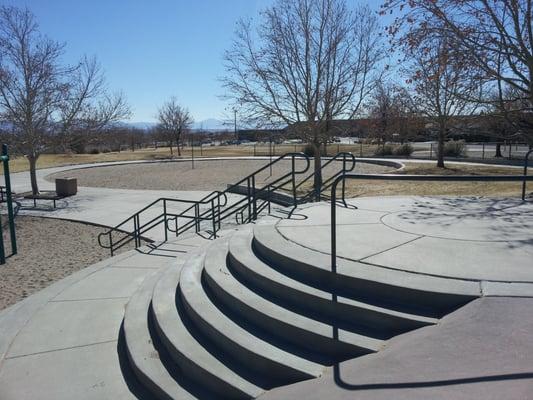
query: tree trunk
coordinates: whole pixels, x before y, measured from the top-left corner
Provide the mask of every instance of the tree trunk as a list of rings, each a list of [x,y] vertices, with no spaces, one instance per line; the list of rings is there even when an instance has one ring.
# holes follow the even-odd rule
[[[437,158],[437,167],[439,168],[443,168],[445,167],[444,162],[444,146],[445,142],[446,132],[444,126],[439,129],[438,141]]]
[[[28,158],[30,169],[30,175],[31,187],[33,195],[35,195],[39,194],[39,190],[37,181],[36,172],[36,164],[38,156],[33,155],[29,155]]]
[[[495,157],[497,158],[499,158],[503,157],[501,151],[501,143],[497,143],[496,146],[496,152]]]
[[[173,156],[173,154],[172,141],[169,141],[170,155]]]
[[[320,201],[322,184],[321,160],[320,147],[320,143],[313,142],[314,156],[314,183],[315,201]]]

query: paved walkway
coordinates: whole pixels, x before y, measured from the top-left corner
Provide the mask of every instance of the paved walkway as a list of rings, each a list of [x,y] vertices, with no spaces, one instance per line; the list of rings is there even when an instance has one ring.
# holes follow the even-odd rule
[[[84,269],[52,285],[6,310],[0,314],[0,399],[32,400],[86,399],[104,400],[135,399],[139,389],[127,386],[124,376],[131,373],[125,366],[120,330],[126,304],[145,279],[171,265],[180,266],[188,252],[208,241],[198,236],[190,237],[163,245],[156,250],[146,253],[147,248],[124,253]]]
[[[533,388],[533,320],[531,311],[533,306],[533,298],[493,298],[476,300],[446,317],[437,325],[421,329],[392,339],[384,350],[372,355],[350,360],[330,369],[320,378],[276,389],[261,396],[259,400],[282,400],[291,399],[324,400],[515,400],[528,400],[532,398]]]
[[[38,201],[38,209],[28,208],[21,210],[20,214],[72,220],[106,226],[115,226],[153,201],[163,197],[187,200],[197,200],[207,195],[210,191],[135,190],[86,187],[78,187],[77,195],[57,201],[57,209],[51,209],[51,201]],[[55,183],[45,179],[48,175],[73,169],[86,168],[137,163],[150,163],[154,161],[133,161],[129,162],[118,162],[87,164],[41,169],[37,170],[38,185],[41,190],[55,190]],[[13,192],[24,192],[30,190],[29,181],[29,172],[11,173],[12,188]],[[163,229],[155,229],[147,233],[146,237],[158,241],[163,240],[164,234]],[[191,204],[173,204],[169,206],[168,211],[178,213],[188,208]],[[162,206],[144,214],[144,218],[148,220],[162,213]],[[238,200],[241,196],[229,194],[228,203]],[[133,229],[133,225],[124,225],[124,229]],[[0,179],[3,185],[3,175]],[[27,204],[32,205],[30,199]]]
[[[339,208],[339,256],[415,274],[430,274],[484,282],[481,298],[445,318],[440,324],[400,336],[390,341],[383,352],[343,363],[320,378],[275,390],[265,395],[265,399],[419,399],[527,399],[533,388],[533,321],[531,317],[533,290],[532,250],[533,204],[522,204],[513,200],[425,198],[421,197],[363,198],[351,200],[358,210]],[[138,388],[125,385],[124,374],[128,374],[120,344],[120,331],[125,305],[144,280],[167,266],[180,266],[189,251],[207,242],[197,236],[190,236],[179,241],[166,244],[150,254],[132,251],[104,261],[76,273],[0,313],[0,399],[133,399],[141,395]],[[329,253],[329,205],[314,203],[298,211],[293,220],[281,220],[277,227],[285,237],[301,245]]]
[[[357,198],[349,201],[357,210],[337,207],[337,256],[367,264],[416,273],[482,281],[487,293],[510,294],[533,293],[533,202],[524,203],[518,199],[475,198],[469,197],[384,197],[380,198]],[[303,246],[326,253],[331,254],[330,227],[330,206],[309,205],[295,215],[295,219],[280,221],[278,229],[286,238]]]

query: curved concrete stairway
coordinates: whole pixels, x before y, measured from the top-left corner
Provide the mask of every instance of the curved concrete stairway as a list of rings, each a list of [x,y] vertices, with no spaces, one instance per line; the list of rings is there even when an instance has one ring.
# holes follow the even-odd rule
[[[438,322],[440,317],[479,296],[478,287],[472,283],[368,267],[359,263],[340,260],[337,275],[328,270],[329,256],[299,246],[283,239],[273,223],[246,227],[193,252],[182,267],[170,267],[146,281],[127,305],[124,320],[125,345],[130,365],[139,382],[157,399],[253,399],[272,388],[320,376],[325,367],[340,361],[379,351],[390,337]]]

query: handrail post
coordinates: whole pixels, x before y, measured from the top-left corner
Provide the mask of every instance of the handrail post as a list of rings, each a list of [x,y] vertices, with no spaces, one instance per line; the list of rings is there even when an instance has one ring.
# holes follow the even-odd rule
[[[213,236],[216,240],[217,237],[216,232],[217,232],[216,225],[216,219],[215,208],[214,199],[215,198],[211,199],[212,220]]]
[[[218,230],[222,229],[221,228],[221,219],[220,208],[221,210],[220,201],[220,192],[217,196],[217,212],[218,220],[217,222],[218,226]]]
[[[139,247],[138,246],[138,241],[137,237],[138,233],[137,234],[138,228],[138,214],[135,214],[133,220],[134,226],[133,231],[133,235],[135,243],[135,248]]]
[[[343,169],[342,176],[343,176],[342,183],[342,201],[345,207],[346,207],[345,194],[346,181],[344,178],[346,174],[346,153],[343,153]]]
[[[12,201],[11,184],[10,180],[9,163],[8,148],[6,144],[2,144],[2,149],[3,163],[4,173],[7,205],[10,234],[11,246],[13,255],[17,255],[17,246],[14,216]]]
[[[195,203],[195,232],[198,233],[199,233],[200,229],[199,212],[199,203]]]
[[[247,179],[247,202],[248,214],[249,218],[252,214],[251,205],[251,179],[249,176]],[[243,224],[244,222],[244,216],[243,218]]]
[[[292,186],[293,202],[293,206],[296,207],[297,205],[296,185],[295,176],[295,155],[292,155],[291,160],[291,164],[292,172],[291,170],[292,182]]]
[[[256,194],[255,179],[255,175],[253,175],[251,176],[252,188],[252,201],[253,201],[252,205],[253,215],[252,215],[254,222],[257,218],[257,201]]]
[[[163,199],[163,208],[164,226],[164,232],[165,242],[169,241],[168,240],[167,220],[167,212],[166,199]]]
[[[525,201],[526,191],[527,177],[528,165],[529,161],[529,157],[533,152],[533,148],[526,153],[524,160],[524,177],[522,187],[522,201]]]
[[[335,274],[337,270],[336,261],[336,190],[338,182],[342,179],[344,182],[345,178],[345,175],[339,177],[333,182],[331,190],[331,250],[331,271]]]

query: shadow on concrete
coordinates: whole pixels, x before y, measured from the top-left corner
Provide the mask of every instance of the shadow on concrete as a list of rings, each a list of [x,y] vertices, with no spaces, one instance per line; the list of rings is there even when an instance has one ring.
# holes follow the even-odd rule
[[[420,388],[458,385],[482,382],[516,380],[533,378],[533,372],[509,374],[493,375],[474,377],[439,380],[420,382],[375,383],[369,384],[351,384],[344,381],[341,376],[339,364],[335,364],[333,368],[334,374],[334,380],[337,386],[341,387],[342,389],[354,391],[361,390],[395,389]]]

